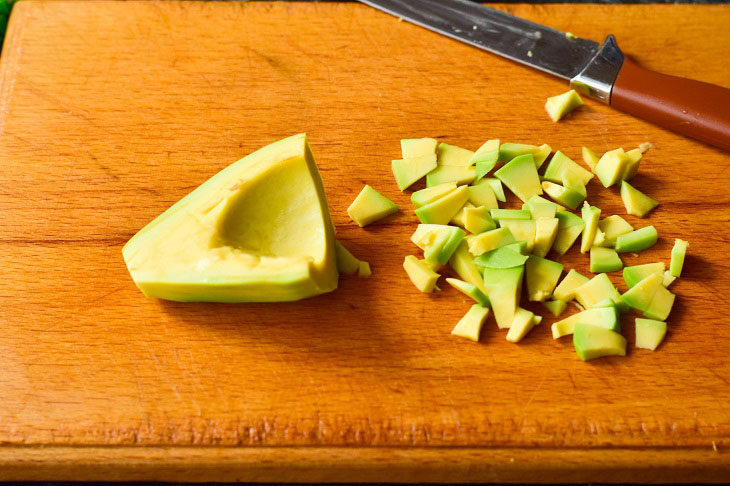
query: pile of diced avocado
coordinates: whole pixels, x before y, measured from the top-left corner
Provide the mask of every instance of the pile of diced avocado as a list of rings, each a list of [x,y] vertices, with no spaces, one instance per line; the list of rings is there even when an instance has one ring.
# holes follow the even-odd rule
[[[391,163],[397,186],[403,191],[425,176],[426,188],[412,193],[411,200],[420,223],[410,239],[423,253],[423,259],[409,254],[402,265],[414,285],[423,293],[438,290],[439,269],[447,263],[461,279],[446,278],[448,284],[476,301],[451,333],[477,342],[491,307],[498,327],[507,330],[506,340],[519,343],[543,318],[519,306],[524,281],[529,301],[541,302],[554,316],[560,316],[574,299],[581,311],[552,325],[552,335],[556,339],[572,334],[577,355],[583,360],[626,353],[626,339],[622,336],[619,315],[632,307],[645,315],[636,319],[636,347],[655,350],[665,335],[666,325],[675,297],[667,288],[681,273],[688,242],[676,239],[668,271],[663,262],[624,267],[620,253],[638,253],[656,244],[658,231],[651,225],[636,229],[617,214],[601,219],[601,210],[587,202],[586,185],[595,175],[606,188],[618,183],[627,214],[644,217],[659,204],[628,183],[637,173],[644,149],[616,149],[599,156],[584,146],[581,153],[589,171],[558,150],[551,157],[552,147],[487,141],[475,152],[429,138],[401,140],[402,158]],[[397,210],[397,206],[367,185],[347,212],[361,226]],[[563,256],[580,237],[580,252],[590,254],[591,280],[572,269],[561,279],[563,264],[546,258],[550,251]],[[523,202],[521,209],[501,209],[498,202],[505,202],[504,185]],[[628,290],[621,295],[605,273],[622,270]],[[570,211],[580,209],[580,216]]]

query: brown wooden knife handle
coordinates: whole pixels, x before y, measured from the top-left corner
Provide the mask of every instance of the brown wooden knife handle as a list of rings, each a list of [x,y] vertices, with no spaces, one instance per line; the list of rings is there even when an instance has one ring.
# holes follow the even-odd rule
[[[611,93],[610,104],[617,109],[636,116],[678,133],[694,138],[717,147],[730,151],[730,89],[703,82],[658,73],[644,68],[632,61],[627,56],[622,64]]]

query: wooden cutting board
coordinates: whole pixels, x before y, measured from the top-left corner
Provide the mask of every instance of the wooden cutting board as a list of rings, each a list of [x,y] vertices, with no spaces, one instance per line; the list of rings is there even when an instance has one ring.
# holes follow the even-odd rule
[[[730,478],[730,314],[728,270],[730,205],[730,156],[591,102],[560,124],[551,123],[542,108],[546,97],[566,91],[563,83],[357,4],[150,2],[30,2],[15,6],[0,69],[0,266],[3,278],[0,322],[0,479],[370,481],[717,481]],[[646,221],[626,215],[616,190],[589,184],[590,200],[607,214],[619,214],[638,227],[653,223],[661,234],[659,244],[638,256],[624,255],[626,265],[668,260],[675,236],[691,241],[684,275],[671,289],[678,294],[665,343],[655,352],[634,349],[633,314],[623,319],[630,355],[587,363],[578,361],[569,339],[551,340],[549,315],[519,346],[507,342],[491,318],[478,345],[448,334],[471,304],[451,287],[432,295],[420,294],[400,268],[405,255],[418,253],[408,239],[417,222],[406,194],[398,192],[389,169],[402,137],[429,136],[475,150],[487,138],[551,145],[579,161],[582,144],[600,151],[652,142],[635,184],[662,204]],[[339,238],[374,269],[370,280],[342,277],[337,292],[297,303],[237,305],[184,304],[145,299],[130,280],[121,256],[122,245],[147,222],[219,170],[265,144],[306,130],[319,164]],[[645,6],[497,5],[511,13],[595,40],[614,32],[623,49],[651,68],[729,86],[729,6]],[[400,204],[401,214],[361,230],[348,220],[345,209],[366,182]],[[587,273],[587,258],[574,248],[561,262]],[[612,279],[625,291],[617,271]]]

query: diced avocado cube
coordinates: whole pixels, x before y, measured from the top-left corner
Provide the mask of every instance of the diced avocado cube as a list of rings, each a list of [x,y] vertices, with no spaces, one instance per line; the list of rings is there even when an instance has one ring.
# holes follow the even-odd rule
[[[474,155],[474,152],[460,147],[444,143],[439,143],[437,150],[437,161],[439,166],[467,167],[472,165],[471,159]]]
[[[581,178],[573,172],[569,171],[564,171],[561,176],[561,178],[563,185],[566,189],[572,190],[578,193],[585,198],[587,197],[587,193],[585,184]]]
[[[563,265],[557,262],[536,256],[530,255],[525,265],[525,271],[527,283],[528,297],[530,301],[542,301],[546,300],[551,296],[557,284],[563,269]]]
[[[535,240],[532,253],[537,256],[542,257],[546,256],[549,251],[552,247],[558,232],[559,220],[554,217],[538,217],[535,222]]]
[[[466,237],[466,241],[468,246],[469,252],[475,257],[487,252],[517,241],[509,228],[504,227],[484,232],[476,235],[471,235]]]
[[[480,334],[483,324],[488,316],[489,312],[489,308],[483,307],[477,304],[474,304],[462,319],[456,325],[451,332],[452,335],[465,338],[478,343]]]
[[[615,250],[620,253],[626,252],[637,253],[649,248],[657,242],[658,236],[656,229],[652,226],[649,226],[618,236],[615,245]]]
[[[559,220],[558,233],[553,244],[552,249],[560,255],[564,255],[582,233],[586,223],[578,216],[568,211],[556,212],[556,218]]]
[[[539,146],[527,144],[509,143],[510,142],[501,144],[499,151],[499,162],[508,162],[521,155],[532,154],[539,150]]]
[[[576,191],[548,181],[543,181],[541,185],[545,193],[546,193],[554,200],[566,206],[571,209],[575,209],[585,200],[585,196]]]
[[[584,146],[582,149],[582,157],[585,163],[589,166],[591,170],[594,170],[599,160],[597,154],[590,149]]]
[[[543,193],[533,156],[530,154],[527,154],[516,157],[495,172],[495,176],[499,179],[520,199],[525,202],[534,195],[540,195]]]
[[[433,170],[426,175],[426,183],[427,187],[431,187],[448,182],[454,182],[459,185],[472,183],[476,177],[476,169],[472,166],[461,167],[457,166],[450,166],[442,165]]]
[[[635,229],[619,215],[613,215],[599,221],[598,228],[605,233],[605,239],[601,246],[610,247],[614,247],[618,236],[629,233]]]
[[[638,348],[654,350],[659,346],[666,334],[667,327],[665,322],[651,319],[637,318],[635,320],[636,332],[636,347]]]
[[[663,275],[657,275],[654,272],[638,283],[622,295],[621,299],[627,305],[642,312],[646,318],[664,321],[669,315],[676,296],[663,286]]]
[[[542,302],[542,303],[555,317],[559,317],[567,308],[567,302],[562,300],[550,300]]]
[[[594,175],[593,173],[587,170],[575,162],[560,151],[558,151],[553,156],[544,173],[544,179],[551,182],[558,183],[562,183],[562,174],[566,171],[570,171],[574,173],[583,180],[584,185],[587,185]]]
[[[369,185],[365,185],[359,194],[347,209],[347,213],[353,221],[361,227],[363,227],[398,211],[398,206]]]
[[[663,273],[663,278],[662,285],[667,288],[678,278],[671,275],[669,270],[668,270]]]
[[[535,316],[532,312],[522,308],[517,308],[512,322],[506,337],[507,341],[517,343],[523,339],[535,325]]]
[[[612,299],[621,313],[627,310],[626,303],[622,302],[622,297],[612,283],[606,273],[600,273],[586,283],[580,286],[575,289],[575,299],[586,309],[593,308],[599,303],[608,298]]]
[[[544,203],[536,202],[531,205],[527,207],[527,203],[523,203],[523,210],[528,210],[531,214],[531,219],[537,220],[542,217],[543,218],[554,218],[557,211],[556,205],[552,203]]]
[[[436,283],[439,277],[439,274],[433,271],[432,268],[423,261],[412,255],[408,255],[404,261],[403,266],[408,276],[412,282],[421,292],[430,293],[436,288]]]
[[[490,209],[498,208],[498,203],[494,192],[489,184],[479,184],[468,187],[469,195],[469,201],[476,206],[484,206]]]
[[[511,248],[501,247],[483,254],[474,259],[474,263],[477,267],[484,268],[510,268],[524,265],[528,258],[528,256],[520,253]]]
[[[493,152],[478,153],[472,158],[472,162],[475,164],[476,174],[476,181],[480,180],[484,177],[494,168],[498,161],[498,151],[491,151]]]
[[[494,229],[498,226],[491,217],[489,212],[489,208],[482,206],[481,207],[471,208],[464,208],[464,226],[470,233],[477,234]]]
[[[602,245],[605,241],[605,233],[599,228],[597,228],[596,233],[596,235],[592,244],[591,247],[598,247]]]
[[[585,225],[582,236],[580,251],[582,253],[586,253],[591,247],[595,238],[598,226],[598,222],[600,218],[601,210],[595,206],[591,206],[586,202],[584,202],[581,214]]]
[[[472,158],[471,163],[475,164],[479,155],[489,153],[495,152],[499,153],[500,143],[500,139],[489,139],[477,149]]]
[[[411,201],[416,208],[418,208],[428,204],[456,190],[457,186],[455,182],[448,182],[445,183],[419,190],[412,193],[411,197]]]
[[[621,330],[619,315],[617,309],[613,305],[609,307],[601,307],[593,308],[580,312],[560,321],[554,323],[551,328],[553,340],[573,333],[576,324],[583,323],[588,324],[618,332]]]
[[[542,322],[543,318],[543,317],[538,315],[534,315],[533,317],[533,321],[534,325],[538,325]]]
[[[358,271],[358,277],[363,278],[369,278],[372,274],[371,268],[368,262],[363,261],[359,261],[358,266],[359,264]]]
[[[661,261],[656,263],[652,263],[625,267],[623,270],[623,278],[626,284],[629,289],[633,287],[647,276],[652,274],[663,275],[665,268],[665,264]]]
[[[501,209],[498,208],[490,210],[490,214],[494,220],[511,219],[518,219],[527,220],[532,219],[531,211],[527,210],[507,209]]]
[[[573,269],[571,269],[556,288],[553,293],[553,297],[566,302],[574,299],[575,295],[575,289],[584,284],[589,282],[589,279]]]
[[[431,224],[448,224],[451,219],[462,207],[466,202],[468,198],[468,186],[462,186],[444,196],[426,205],[419,208],[415,211],[417,217],[422,223]]]
[[[626,181],[622,181],[620,193],[623,202],[626,209],[627,213],[639,217],[643,217],[655,208],[659,203],[655,200],[637,190]]]
[[[460,278],[465,281],[474,285],[482,291],[486,295],[486,289],[484,286],[484,279],[482,274],[478,268],[473,263],[474,256],[468,251],[468,247],[466,241],[462,241],[453,254],[449,261],[449,265]]]
[[[625,171],[628,164],[628,159],[625,154],[623,149],[619,148],[605,153],[599,160],[594,171],[604,187],[609,187],[620,181]]]
[[[435,153],[418,157],[392,161],[392,171],[396,180],[399,189],[403,191],[437,167],[436,158]]]
[[[514,318],[518,305],[521,292],[524,272],[524,266],[503,269],[486,268],[484,271],[484,286],[487,291],[486,293],[491,302],[497,324],[499,328],[509,328]]]
[[[619,270],[623,268],[623,263],[615,250],[610,248],[598,247],[592,247],[590,251],[590,271],[594,273],[607,272],[611,272]]]
[[[539,146],[537,150],[533,152],[533,157],[535,162],[536,168],[539,170],[545,161],[549,156],[552,150],[551,146],[547,144],[542,144],[544,145]]]
[[[517,242],[509,244],[504,246],[504,248],[508,248],[512,250],[522,254],[523,255],[528,255],[527,246],[527,242],[525,241],[517,241]]]
[[[471,298],[481,306],[486,307],[492,307],[488,298],[476,285],[460,280],[452,278],[447,278],[446,280],[452,287]]]
[[[662,283],[655,293],[651,303],[647,309],[643,313],[646,318],[664,321],[670,315],[676,296],[663,286],[663,277],[662,279]]]
[[[455,225],[460,227],[466,229],[466,220],[465,218],[467,209],[472,209],[476,207],[468,201],[464,203],[464,204],[458,212],[453,216],[449,222],[449,224]]]
[[[424,251],[427,260],[432,261],[436,261],[440,264],[444,264],[448,261],[459,246],[465,235],[464,231],[459,228],[447,225],[427,224],[420,224],[414,233],[411,237],[411,241]]]
[[[359,270],[359,260],[355,257],[352,254],[339,240],[335,240],[335,252],[337,265],[339,272],[348,275],[354,275]]]
[[[581,360],[586,361],[606,356],[626,356],[626,339],[620,334],[610,330],[588,324],[578,323],[575,327],[573,336],[574,344],[577,353]]]
[[[575,90],[572,89],[565,93],[548,98],[545,105],[546,110],[553,122],[557,122],[567,114],[583,104],[583,102],[581,98]]]
[[[402,153],[402,158],[406,159],[435,154],[438,143],[436,139],[430,138],[421,138],[417,139],[404,139],[400,141]]]
[[[679,239],[675,239],[675,243],[672,250],[671,255],[670,269],[669,270],[671,276],[675,277],[679,277],[681,274],[685,258],[686,253],[688,246],[688,242],[684,240]]]
[[[531,197],[527,202],[523,203],[522,209],[526,209],[532,212],[535,219],[536,219],[534,208],[536,206],[545,204],[554,206],[555,210],[555,213],[567,210],[563,205],[557,204],[542,197],[537,195],[536,196]]]
[[[514,219],[499,219],[500,226],[509,229],[517,241],[525,241],[528,254],[533,251],[536,231],[536,223],[534,220]]]
[[[487,178],[480,181],[479,180],[479,184],[484,183],[489,184],[492,189],[493,190],[498,201],[502,202],[506,202],[506,198],[503,186],[500,180],[495,178]]]
[[[640,149],[636,148],[629,151],[625,153],[628,160],[626,168],[622,177],[623,180],[631,180],[635,176],[638,171],[641,159],[643,154]]]

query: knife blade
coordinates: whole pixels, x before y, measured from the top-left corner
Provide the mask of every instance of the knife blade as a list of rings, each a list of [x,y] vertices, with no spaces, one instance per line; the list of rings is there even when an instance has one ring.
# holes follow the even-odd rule
[[[612,35],[608,35],[602,44],[543,26],[467,0],[359,0],[363,3],[433,31],[569,81],[573,88],[586,95],[626,112],[674,131],[730,151],[730,89],[702,82],[658,73],[641,67],[623,54]]]

